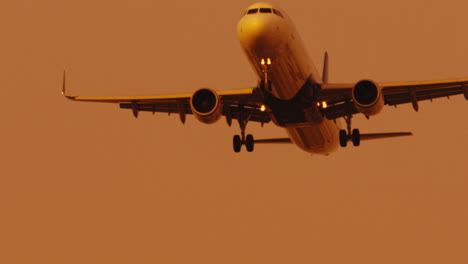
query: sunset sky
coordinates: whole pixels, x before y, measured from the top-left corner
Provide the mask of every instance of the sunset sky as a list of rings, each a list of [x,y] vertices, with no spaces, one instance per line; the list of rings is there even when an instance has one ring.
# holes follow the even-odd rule
[[[257,145],[253,153],[233,153],[232,136],[239,133],[238,124],[228,127],[224,119],[213,125],[201,124],[191,115],[183,126],[176,115],[143,113],[135,120],[130,110],[120,110],[118,105],[71,102],[61,95],[62,72],[66,69],[69,94],[91,96],[190,93],[201,87],[222,90],[253,87],[258,81],[240,47],[236,32],[237,21],[252,1],[68,0],[5,0],[0,3],[0,88],[2,92],[0,139],[0,263],[165,263],[323,263],[393,263],[468,263],[468,102],[461,96],[420,103],[419,114],[409,105],[388,108],[369,120],[356,115],[353,125],[364,133],[412,131],[413,137],[363,142],[359,148],[348,147],[328,156],[313,156],[292,145]],[[330,54],[330,82],[355,82],[364,78],[382,82],[468,78],[468,2],[459,0],[407,0],[301,1],[275,1],[294,21],[317,68],[321,71],[324,51]],[[249,123],[246,130],[257,138],[284,137],[287,133],[279,127]]]

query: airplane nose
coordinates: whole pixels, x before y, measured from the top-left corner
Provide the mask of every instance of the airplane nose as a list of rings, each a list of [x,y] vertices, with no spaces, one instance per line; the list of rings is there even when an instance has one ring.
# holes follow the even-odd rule
[[[238,25],[238,37],[240,41],[242,46],[246,48],[253,48],[257,46],[261,46],[265,47],[265,45],[272,44],[274,37],[275,31],[267,20],[267,16],[254,16],[246,16],[242,18]]]

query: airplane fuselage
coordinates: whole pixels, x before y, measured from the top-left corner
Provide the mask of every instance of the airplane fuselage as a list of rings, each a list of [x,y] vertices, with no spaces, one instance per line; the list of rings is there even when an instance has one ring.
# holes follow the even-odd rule
[[[268,108],[270,116],[276,125],[284,127],[294,144],[308,152],[327,155],[339,148],[339,129],[335,121],[329,120],[323,116],[318,106],[315,96],[317,90],[321,87],[322,81],[318,72],[311,60],[294,25],[285,12],[270,5],[261,3],[250,6],[238,25],[238,35],[241,46],[261,82],[268,78],[268,85],[266,89],[265,103]]]

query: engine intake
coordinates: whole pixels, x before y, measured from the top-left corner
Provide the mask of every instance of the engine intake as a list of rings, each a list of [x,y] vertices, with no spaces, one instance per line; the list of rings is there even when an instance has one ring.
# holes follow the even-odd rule
[[[377,115],[382,109],[384,105],[384,98],[380,86],[374,82],[370,80],[362,80],[357,82],[352,91],[352,95],[355,106],[358,111],[367,116]]]
[[[203,123],[210,124],[214,123],[220,119],[222,115],[222,107],[220,106],[220,102],[218,94],[213,90],[206,88],[201,88],[194,93],[190,99],[190,106],[193,114],[199,121]]]

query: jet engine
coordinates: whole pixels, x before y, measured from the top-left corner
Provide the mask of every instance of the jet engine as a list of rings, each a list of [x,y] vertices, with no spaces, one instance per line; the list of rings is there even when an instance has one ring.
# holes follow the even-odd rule
[[[380,87],[374,82],[370,80],[362,80],[357,82],[352,91],[352,96],[356,109],[361,113],[367,116],[377,115],[382,109],[384,105],[384,99],[382,91]]]
[[[222,115],[222,109],[219,97],[217,93],[213,90],[206,88],[201,88],[192,95],[190,99],[190,106],[193,114],[199,121],[203,123],[210,124],[214,123],[220,119]]]

